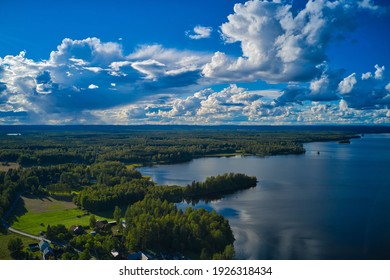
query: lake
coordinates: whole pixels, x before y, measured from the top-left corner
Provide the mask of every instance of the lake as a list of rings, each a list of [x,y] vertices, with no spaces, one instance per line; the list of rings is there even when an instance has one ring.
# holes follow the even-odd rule
[[[143,174],[149,176],[159,184],[172,184],[185,185],[194,181],[203,181],[206,177],[229,172],[238,172],[257,177],[258,183],[256,187],[236,193],[215,201],[208,202],[202,201],[193,206],[216,211],[228,218],[236,239],[235,246],[237,259],[390,259],[390,134],[370,134],[358,139],[352,139],[350,144],[339,144],[335,142],[318,142],[305,144],[306,154],[296,155],[261,157],[211,157],[196,159],[187,163],[138,168]],[[179,203],[178,207],[183,208],[189,206],[185,203]]]

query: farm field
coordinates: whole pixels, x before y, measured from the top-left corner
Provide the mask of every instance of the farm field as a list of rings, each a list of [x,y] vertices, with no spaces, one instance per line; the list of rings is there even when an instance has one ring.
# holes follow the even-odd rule
[[[10,169],[17,169],[21,166],[18,163],[14,162],[1,162],[0,165],[0,171],[2,171],[6,172]]]

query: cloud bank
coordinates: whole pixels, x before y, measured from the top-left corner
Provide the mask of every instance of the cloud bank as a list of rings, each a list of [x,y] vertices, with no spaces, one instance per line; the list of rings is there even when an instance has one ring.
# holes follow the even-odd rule
[[[104,109],[133,103],[152,95],[174,91],[178,93],[192,90],[199,87],[202,66],[209,60],[210,54],[172,49],[166,49],[159,45],[150,45],[140,46],[132,53],[125,55],[120,44],[113,42],[102,42],[97,38],[87,38],[83,40],[73,40],[66,37],[56,49],[50,53],[49,59],[41,61],[35,61],[26,57],[26,52],[22,51],[17,55],[8,55],[0,59],[0,90],[1,94],[0,111],[7,112],[25,112],[29,117],[29,122],[39,122],[51,116],[54,122],[84,122],[93,121],[94,117],[89,114],[89,110]]]

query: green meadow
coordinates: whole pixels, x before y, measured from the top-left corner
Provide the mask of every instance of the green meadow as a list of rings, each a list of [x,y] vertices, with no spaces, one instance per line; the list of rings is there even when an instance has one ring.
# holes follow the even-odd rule
[[[30,197],[22,197],[22,201],[19,210],[22,210],[22,214],[16,216],[11,226],[16,229],[21,231],[35,235],[38,235],[40,231],[45,231],[48,225],[53,225],[62,224],[68,227],[75,225],[89,226],[90,213],[80,209],[72,202],[68,201],[61,201],[51,197]],[[95,215],[97,220],[111,218],[104,215]]]

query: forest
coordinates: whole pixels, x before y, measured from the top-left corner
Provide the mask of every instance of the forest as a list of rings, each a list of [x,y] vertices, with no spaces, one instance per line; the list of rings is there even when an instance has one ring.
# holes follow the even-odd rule
[[[127,204],[131,204],[146,198],[144,197],[166,200],[170,202],[180,202],[184,200],[190,201],[193,199],[207,199],[211,196],[216,197],[231,193],[256,186],[257,181],[256,177],[250,177],[244,174],[227,173],[220,175],[206,178],[205,182],[194,182],[186,187],[176,186],[158,186],[148,179],[134,179],[129,182],[124,182],[120,184],[112,186],[101,184],[85,187],[74,198],[74,202],[82,207],[91,211],[97,211]]]
[[[169,129],[162,127],[152,128],[146,127],[119,127],[115,129],[111,127],[91,127],[81,130],[70,127],[32,127],[20,127],[20,135],[16,136],[6,132],[15,132],[15,127],[10,128],[0,135],[0,162],[15,162],[23,167],[53,165],[72,163],[85,164],[89,165],[97,162],[118,161],[128,164],[138,163],[143,165],[185,162],[198,157],[238,154],[264,156],[283,154],[295,154],[304,153],[303,143],[315,141],[332,141],[348,139],[356,136],[355,130],[343,130],[331,128],[335,130],[318,129],[308,130],[307,128],[294,130],[283,128],[268,130],[243,128],[237,129],[220,128],[210,129],[193,128]]]
[[[203,209],[194,209],[190,207],[183,212],[177,209],[174,204],[159,200],[151,199],[145,199],[128,207],[125,215],[126,223],[126,241],[130,249],[135,251],[149,248],[158,251],[164,251],[173,250],[196,255],[201,259],[232,259],[234,255],[233,243],[234,237],[228,222],[225,218],[214,211],[208,212]]]

